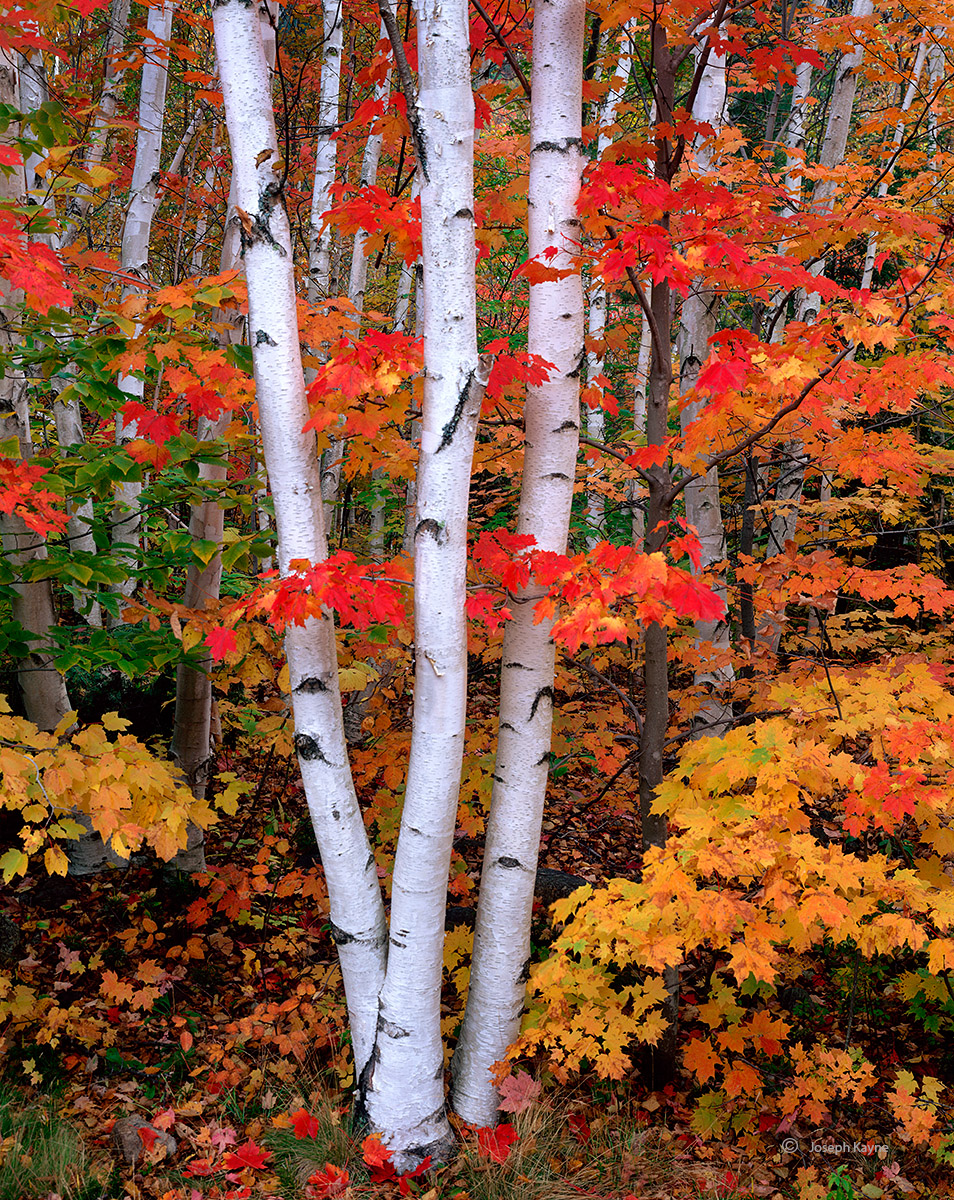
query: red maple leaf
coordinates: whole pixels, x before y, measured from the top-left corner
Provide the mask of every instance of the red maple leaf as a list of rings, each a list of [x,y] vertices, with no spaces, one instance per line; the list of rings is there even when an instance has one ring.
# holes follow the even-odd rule
[[[370,1169],[371,1182],[382,1182],[394,1178],[396,1174],[394,1167],[391,1161],[392,1153],[390,1149],[384,1146],[377,1134],[371,1134],[362,1141],[362,1152],[364,1161]]]
[[[513,1126],[502,1124],[494,1128],[481,1128],[477,1130],[479,1153],[501,1164],[506,1162],[513,1144],[519,1140],[519,1136]]]
[[[337,1196],[346,1190],[349,1182],[349,1176],[348,1171],[327,1163],[324,1168],[316,1171],[308,1178],[304,1191],[305,1195],[310,1200],[323,1200],[327,1197]]]
[[[271,1152],[265,1150],[253,1142],[249,1140],[225,1156],[223,1163],[225,1169],[231,1171],[241,1170],[247,1168],[260,1169],[271,1156]]]
[[[300,1109],[290,1117],[296,1139],[316,1138],[320,1129],[320,1124],[317,1118],[311,1115],[305,1109]]]
[[[537,1099],[541,1091],[541,1085],[524,1070],[520,1070],[514,1075],[509,1076],[502,1081],[499,1087],[499,1091],[501,1098],[499,1109],[506,1112],[517,1113],[524,1111]]]
[[[218,627],[209,631],[205,640],[212,656],[215,661],[221,661],[229,654],[235,651],[237,647],[237,640],[234,630],[223,627]]]
[[[738,389],[744,381],[748,370],[748,365],[741,361],[724,361],[716,359],[712,361],[702,369],[698,377],[696,386],[699,391],[707,391],[713,395],[721,394],[727,391]]]
[[[568,1117],[568,1124],[571,1131],[579,1142],[584,1143],[588,1142],[591,1137],[591,1131],[587,1120],[582,1114],[572,1113]]]
[[[218,1168],[214,1167],[208,1158],[204,1158],[192,1160],[183,1170],[183,1175],[190,1177],[204,1177],[213,1174]]]

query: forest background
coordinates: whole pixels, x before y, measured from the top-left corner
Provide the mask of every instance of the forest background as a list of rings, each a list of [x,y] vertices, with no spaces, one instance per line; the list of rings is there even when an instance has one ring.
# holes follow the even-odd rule
[[[368,6],[35,1],[5,8],[0,41],[0,338],[1,868],[5,886],[0,934],[0,1189],[3,1195],[499,1195],[868,1197],[943,1193],[952,1156],[954,697],[950,643],[952,218],[949,7],[879,3],[607,4]]]

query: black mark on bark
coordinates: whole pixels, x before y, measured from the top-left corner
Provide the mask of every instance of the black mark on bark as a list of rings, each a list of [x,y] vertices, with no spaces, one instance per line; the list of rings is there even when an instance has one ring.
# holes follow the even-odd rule
[[[301,680],[294,690],[296,693],[315,694],[328,691],[326,684],[319,678],[315,677],[309,677]]]
[[[442,542],[443,527],[439,522],[432,518],[426,518],[417,525],[415,532],[415,541],[421,533],[429,533],[440,546]]]
[[[306,762],[319,761],[329,766],[332,765],[324,755],[317,739],[303,733],[296,733],[294,739],[294,746],[299,757]]]
[[[535,697],[532,705],[529,719],[532,720],[536,714],[537,709],[541,699],[548,699],[552,709],[554,697],[553,689],[549,686],[540,689],[537,693]]]

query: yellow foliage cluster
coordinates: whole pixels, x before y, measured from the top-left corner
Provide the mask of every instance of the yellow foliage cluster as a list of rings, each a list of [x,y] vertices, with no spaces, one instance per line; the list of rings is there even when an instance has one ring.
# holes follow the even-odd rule
[[[25,874],[32,860],[41,855],[48,873],[66,875],[68,862],[65,844],[86,832],[84,819],[121,860],[147,844],[166,862],[185,846],[190,821],[205,830],[219,820],[215,808],[234,815],[239,797],[247,786],[233,777],[222,777],[224,784],[212,803],[196,799],[173,764],[158,758],[141,741],[124,732],[130,723],[114,714],[106,714],[101,723],[75,730],[76,712],[68,713],[54,732],[44,732],[25,719],[13,715],[5,699],[0,696],[0,806],[20,815],[19,845],[10,847],[0,858],[3,882]]]
[[[866,959],[922,955],[927,977],[954,967],[954,700],[948,667],[909,657],[880,666],[783,675],[773,680],[758,703],[766,715],[721,737],[690,741],[657,794],[657,809],[668,813],[672,831],[665,852],[649,851],[642,881],[613,880],[603,889],[582,888],[553,909],[565,926],[550,957],[533,974],[534,1003],[514,1055],[544,1051],[559,1074],[590,1064],[603,1077],[620,1078],[630,1069],[629,1050],[635,1042],[656,1043],[664,1027],[662,973],[701,949],[717,961],[709,1000],[697,1009],[711,1036],[692,1042],[686,1064],[703,1084],[717,1078],[718,1086],[702,1098],[700,1130],[719,1130],[739,1105],[763,1097],[763,1077],[750,1060],[784,1053],[791,1063],[791,1081],[774,1099],[782,1116],[799,1111],[819,1120],[838,1094],[862,1102],[879,1082],[860,1053],[786,1046],[787,1021],[752,1006],[752,997],[772,997],[796,956],[824,943],[849,946]],[[923,1143],[936,1129],[938,1088],[927,1078],[918,1087],[898,1074],[892,1104],[903,1135]],[[738,995],[750,997],[748,1009],[735,1002]]]

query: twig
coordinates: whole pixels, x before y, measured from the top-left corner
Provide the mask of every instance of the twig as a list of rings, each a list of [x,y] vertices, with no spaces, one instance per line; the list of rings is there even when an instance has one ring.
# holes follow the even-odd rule
[[[389,38],[394,56],[401,88],[406,103],[407,117],[418,162],[425,180],[429,181],[425,141],[420,125],[415,85],[405,52],[403,42],[388,0],[379,0],[379,12]]]
[[[530,85],[519,63],[499,29],[490,17],[479,0],[471,0],[473,6],[503,50],[505,57],[513,70],[527,97],[531,99],[531,90]]]

